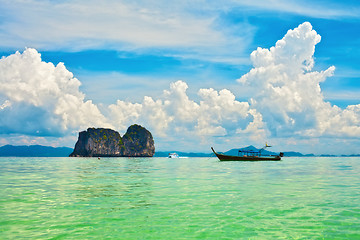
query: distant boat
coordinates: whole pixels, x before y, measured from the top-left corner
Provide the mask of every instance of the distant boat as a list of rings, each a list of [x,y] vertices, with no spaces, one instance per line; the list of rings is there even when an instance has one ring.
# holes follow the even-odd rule
[[[169,158],[179,158],[179,155],[176,153],[169,153],[168,159]]]
[[[253,151],[239,150],[238,155],[238,156],[227,155],[218,153],[211,146],[211,148],[214,153],[219,159],[221,161],[280,161],[283,155],[282,151],[279,155],[271,156],[263,156],[261,155],[261,151],[270,146],[266,144],[263,148],[258,151]]]

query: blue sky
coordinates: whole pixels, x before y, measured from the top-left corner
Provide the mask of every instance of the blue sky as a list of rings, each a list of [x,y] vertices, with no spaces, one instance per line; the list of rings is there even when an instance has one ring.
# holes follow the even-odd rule
[[[73,147],[77,138],[77,132],[88,127],[111,127],[123,134],[131,123],[140,123],[153,133],[157,150],[209,151],[211,145],[220,151],[250,145],[260,146],[266,141],[274,145],[274,150],[340,154],[345,153],[359,153],[360,133],[360,3],[356,1],[224,1],[218,2],[202,0],[189,2],[179,1],[84,1],[80,0],[68,1],[14,1],[0,0],[0,69],[0,145],[8,144],[21,145],[36,144]]]

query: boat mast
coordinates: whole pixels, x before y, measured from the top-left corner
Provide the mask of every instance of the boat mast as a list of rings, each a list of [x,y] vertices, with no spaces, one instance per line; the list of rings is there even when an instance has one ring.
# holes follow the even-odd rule
[[[268,146],[267,142],[266,142],[264,147],[259,150],[259,153],[261,157],[261,152],[267,148],[269,147],[273,147],[269,145]]]

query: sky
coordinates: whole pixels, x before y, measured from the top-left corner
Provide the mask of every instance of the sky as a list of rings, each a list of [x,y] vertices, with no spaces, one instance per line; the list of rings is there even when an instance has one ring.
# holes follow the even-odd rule
[[[148,129],[154,137],[156,151],[210,152],[211,145],[219,152],[251,145],[262,147],[266,142],[273,146],[273,151],[293,151],[318,154],[359,154],[360,148],[360,2],[327,0],[314,1],[280,0],[169,1],[67,0],[0,0],[0,145],[41,145],[74,147],[79,132],[91,127],[113,128],[123,135],[129,126],[136,123]]]

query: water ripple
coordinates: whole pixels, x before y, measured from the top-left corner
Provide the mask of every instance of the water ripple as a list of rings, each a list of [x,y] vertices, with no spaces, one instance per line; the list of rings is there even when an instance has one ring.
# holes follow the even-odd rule
[[[175,160],[164,158],[103,158],[99,160],[95,158],[0,158],[0,233],[2,239],[92,239],[96,238],[125,239],[326,239],[360,239],[360,234],[357,229],[360,224],[360,176],[360,158],[286,158],[280,162],[259,162],[255,163],[241,162],[220,162],[214,158],[191,158]]]

